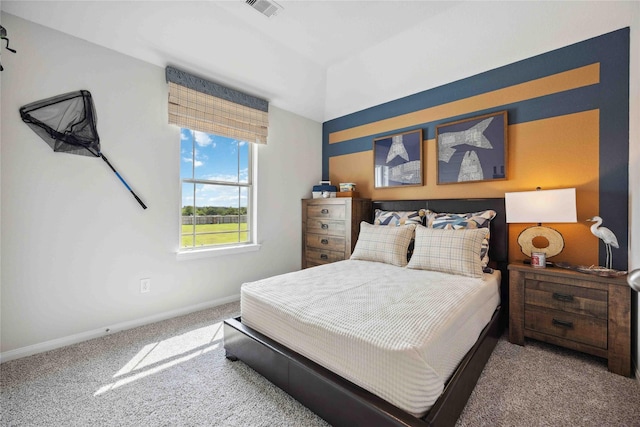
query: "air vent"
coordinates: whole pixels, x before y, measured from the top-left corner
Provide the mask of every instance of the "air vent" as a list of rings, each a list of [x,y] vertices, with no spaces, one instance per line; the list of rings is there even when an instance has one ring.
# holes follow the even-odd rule
[[[273,0],[246,0],[246,4],[247,4],[264,15],[270,17],[275,15],[284,8]]]

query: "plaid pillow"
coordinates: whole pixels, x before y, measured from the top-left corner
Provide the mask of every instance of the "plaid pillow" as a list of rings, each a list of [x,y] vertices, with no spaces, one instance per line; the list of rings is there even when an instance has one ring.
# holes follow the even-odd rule
[[[420,226],[415,229],[415,250],[406,268],[437,271],[452,274],[474,277],[481,277],[483,272],[480,254],[482,243],[486,233],[485,229],[465,229],[461,230],[447,229],[435,229]]]
[[[415,225],[411,224],[397,227],[392,227],[373,225],[363,221],[361,225],[359,236],[350,259],[357,260],[365,260],[386,263],[402,267],[407,266],[407,250],[414,233]]]
[[[496,215],[495,210],[488,210],[471,213],[437,213],[427,209],[426,214],[426,223],[427,227],[438,229],[475,229],[482,228],[486,229],[486,235],[482,245],[481,259],[483,268],[486,268],[489,262],[488,249],[489,251],[490,234],[489,230],[490,222]]]

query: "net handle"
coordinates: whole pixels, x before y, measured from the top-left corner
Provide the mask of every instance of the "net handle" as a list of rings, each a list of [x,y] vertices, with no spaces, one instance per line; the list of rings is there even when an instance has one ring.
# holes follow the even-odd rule
[[[127,189],[130,191],[133,196],[138,202],[142,207],[143,209],[147,209],[147,207],[142,201],[135,193],[122,177],[117,171],[111,164],[103,153],[99,152],[99,155],[116,175]]]

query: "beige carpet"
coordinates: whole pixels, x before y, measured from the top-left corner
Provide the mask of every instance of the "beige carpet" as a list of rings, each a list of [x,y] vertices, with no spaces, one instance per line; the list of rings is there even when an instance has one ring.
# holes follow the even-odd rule
[[[238,314],[238,302],[138,328],[0,365],[0,425],[6,426],[328,426],[325,422],[240,362],[230,362],[223,357],[221,320]],[[603,360],[531,341],[524,347],[511,345],[503,338],[499,342],[459,422],[458,426],[640,426],[640,387],[635,380],[609,373]]]

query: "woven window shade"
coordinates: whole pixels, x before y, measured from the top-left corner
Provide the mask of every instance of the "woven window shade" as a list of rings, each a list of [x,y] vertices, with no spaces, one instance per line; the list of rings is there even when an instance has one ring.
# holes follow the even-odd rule
[[[266,144],[268,131],[268,103],[263,100],[223,86],[199,78],[171,67],[167,67],[166,72],[169,89],[168,109],[169,123],[185,128],[259,144]]]

